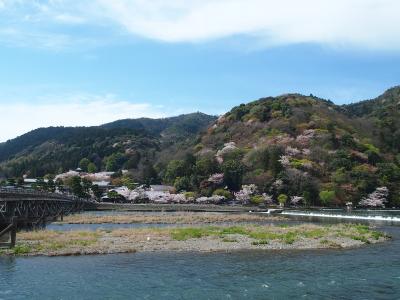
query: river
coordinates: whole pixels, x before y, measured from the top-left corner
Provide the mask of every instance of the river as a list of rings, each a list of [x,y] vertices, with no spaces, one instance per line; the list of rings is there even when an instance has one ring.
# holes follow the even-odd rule
[[[268,252],[258,251],[235,253],[204,253],[200,254],[184,253],[147,253],[70,257],[36,257],[22,258],[4,257],[0,258],[0,299],[245,299],[387,299],[400,299],[400,227],[394,223],[379,224],[379,228],[392,235],[394,239],[386,243],[348,250],[336,250]]]

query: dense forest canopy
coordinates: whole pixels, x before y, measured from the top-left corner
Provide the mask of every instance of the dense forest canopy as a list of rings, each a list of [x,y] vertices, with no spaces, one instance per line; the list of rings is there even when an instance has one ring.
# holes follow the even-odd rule
[[[226,197],[241,189],[243,185],[254,185],[260,193],[281,201],[301,199],[309,205],[342,205],[347,202],[357,203],[364,197],[378,191],[388,190],[388,198],[391,205],[400,205],[400,88],[396,86],[375,99],[339,106],[329,101],[312,96],[293,94],[264,98],[238,106],[218,118],[199,113],[157,120],[149,119],[121,120],[98,127],[80,128],[46,128],[38,129],[0,145],[0,171],[3,177],[41,177],[47,174],[55,174],[78,167],[90,172],[105,170],[118,172],[122,170],[130,171],[119,177],[120,182],[162,183],[174,185],[177,190],[191,192],[206,196],[219,195]]]

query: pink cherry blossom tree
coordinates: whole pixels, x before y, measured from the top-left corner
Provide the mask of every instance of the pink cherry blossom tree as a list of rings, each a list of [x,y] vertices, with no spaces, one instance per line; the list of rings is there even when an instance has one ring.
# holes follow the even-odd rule
[[[360,202],[360,206],[369,207],[385,207],[385,203],[387,202],[387,198],[389,193],[389,191],[387,187],[378,187],[374,192],[363,198]]]

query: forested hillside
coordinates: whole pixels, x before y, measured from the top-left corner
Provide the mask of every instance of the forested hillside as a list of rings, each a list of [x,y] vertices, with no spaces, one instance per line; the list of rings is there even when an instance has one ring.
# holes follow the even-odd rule
[[[400,88],[396,86],[377,98],[348,105],[339,106],[329,101],[312,96],[293,94],[264,98],[245,104],[241,104],[217,119],[200,113],[158,120],[144,119],[116,121],[99,127],[85,128],[55,128],[39,129],[0,145],[1,172],[6,176],[42,176],[77,167],[80,163],[85,169],[90,163],[91,169],[117,171],[125,169],[130,171],[122,177],[141,182],[156,182],[174,185],[178,191],[191,191],[204,196],[221,195],[229,198],[229,194],[241,189],[243,185],[255,185],[259,192],[276,199],[283,195],[289,198],[299,197],[308,205],[342,205],[347,202],[357,203],[362,198],[381,187],[388,187],[390,205],[400,205]]]
[[[41,177],[47,174],[56,174],[71,169],[76,169],[82,159],[88,160],[96,170],[117,171],[123,169],[142,169],[146,166],[153,165],[163,151],[176,145],[186,149],[201,130],[205,130],[215,117],[199,113],[195,113],[166,119],[143,119],[122,120],[96,127],[77,127],[73,128],[63,127],[40,128],[0,145],[0,172],[7,177],[18,177],[26,174],[31,177]]]
[[[173,161],[166,169],[165,181],[176,185],[179,189],[196,190],[204,194],[212,194],[216,189],[226,186],[231,190],[239,190],[242,185],[256,184],[259,193],[265,193],[277,200],[280,194],[292,199],[300,196],[308,205],[343,205],[347,202],[356,203],[379,187],[386,187],[390,190],[389,197],[390,205],[398,205],[400,201],[400,162],[398,138],[400,128],[399,101],[399,88],[393,88],[376,99],[345,106],[338,106],[331,102],[316,97],[291,94],[276,97],[263,98],[256,101],[238,106],[218,119],[192,150],[196,159],[191,165],[189,161]],[[209,177],[212,173],[225,175],[222,184],[217,184]]]

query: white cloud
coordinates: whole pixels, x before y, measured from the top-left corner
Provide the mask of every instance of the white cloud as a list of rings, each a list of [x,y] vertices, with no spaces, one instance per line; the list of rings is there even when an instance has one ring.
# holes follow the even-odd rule
[[[250,35],[262,40],[265,45],[300,43],[316,43],[333,46],[347,46],[366,47],[378,49],[400,49],[400,20],[397,15],[400,10],[400,1],[396,0],[277,0],[194,0],[190,1],[176,0],[165,1],[121,0],[97,0],[106,10],[105,16],[122,25],[131,32],[149,38],[170,42],[196,42],[239,35]]]
[[[397,15],[400,10],[400,1],[396,0],[230,0],[111,0],[88,0],[84,1],[62,0],[35,1],[29,0],[0,0],[0,6],[5,13],[0,13],[0,21],[17,27],[21,25],[26,29],[43,30],[42,35],[49,34],[48,30],[55,24],[66,26],[96,26],[99,33],[97,38],[115,34],[115,24],[132,34],[166,42],[201,42],[235,36],[252,37],[254,42],[266,46],[299,43],[314,43],[335,47],[351,47],[396,50],[400,50],[400,20]],[[73,31],[68,33],[71,39],[83,37]]]
[[[102,124],[120,119],[131,118],[146,117],[157,118],[166,116],[161,107],[154,106],[147,103],[132,103],[122,100],[117,99],[112,95],[98,96],[80,95],[67,96],[61,101],[47,101],[28,103],[12,102],[0,103],[0,142],[16,137],[29,131],[40,127],[55,126],[93,126]]]
[[[81,18],[83,17],[76,16],[69,14],[60,14],[55,16],[54,17],[54,18],[57,22],[74,25],[77,24],[81,24],[85,23],[85,19]]]

